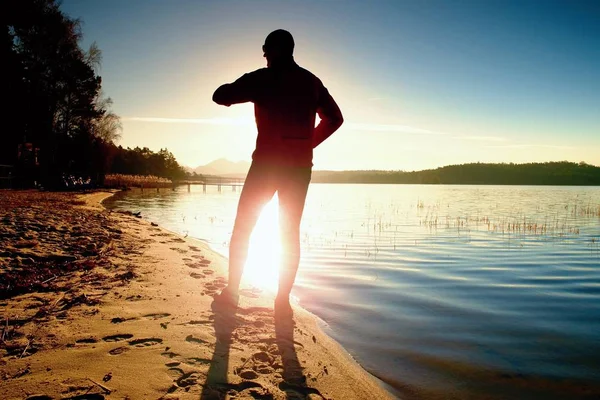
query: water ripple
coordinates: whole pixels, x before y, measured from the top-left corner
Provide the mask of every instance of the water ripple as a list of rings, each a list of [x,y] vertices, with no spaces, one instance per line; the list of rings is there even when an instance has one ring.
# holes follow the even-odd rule
[[[541,398],[600,398],[600,216],[588,211],[600,209],[600,188],[564,187],[537,187],[370,185],[367,190],[361,185],[311,185],[302,223],[302,263],[294,293],[304,306],[324,319],[327,331],[342,343],[367,369],[399,390],[403,397],[520,399]],[[169,229],[205,239],[225,255],[238,200],[238,193],[202,193],[201,188],[163,193],[129,193],[111,199],[111,206],[137,211]]]

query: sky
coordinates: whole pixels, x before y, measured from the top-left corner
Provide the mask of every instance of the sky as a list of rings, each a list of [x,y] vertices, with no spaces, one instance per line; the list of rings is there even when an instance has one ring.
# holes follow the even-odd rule
[[[231,82],[245,73],[267,66],[261,48],[267,33],[282,27],[294,34],[296,63],[318,75],[340,106],[346,123],[314,152],[314,168],[335,170],[360,169],[417,170],[473,162],[540,162],[565,160],[600,165],[600,1],[511,0],[313,1],[63,0],[61,9],[72,17],[82,19],[83,49],[95,41],[103,52],[101,71],[103,90],[114,101],[113,110],[122,118],[123,132],[119,144],[126,147],[168,148],[182,165],[195,167],[223,157],[233,161],[250,160],[256,137],[252,103],[221,108],[210,100],[218,85]]]

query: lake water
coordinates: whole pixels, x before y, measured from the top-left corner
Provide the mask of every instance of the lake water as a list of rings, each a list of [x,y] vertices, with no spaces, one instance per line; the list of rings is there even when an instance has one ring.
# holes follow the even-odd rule
[[[343,345],[367,370],[394,387],[401,398],[546,399],[596,398],[600,393],[600,187],[581,187],[401,185],[352,185],[312,184],[309,190],[302,227],[303,254],[294,294],[300,304],[324,320],[327,332]],[[204,194],[201,186],[180,187],[173,191],[123,192],[109,200],[107,206],[134,211],[168,229],[207,241],[212,248],[226,255],[239,195],[229,187],[208,187]],[[277,215],[275,201],[267,206],[255,231],[244,279],[268,291],[276,289]]]

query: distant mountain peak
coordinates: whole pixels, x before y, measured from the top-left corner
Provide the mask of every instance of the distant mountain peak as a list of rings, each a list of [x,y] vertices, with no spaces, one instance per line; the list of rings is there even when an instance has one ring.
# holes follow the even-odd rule
[[[246,174],[250,166],[250,162],[246,161],[240,161],[234,162],[229,160],[225,158],[219,158],[205,165],[198,167],[192,170],[198,174],[211,175],[225,175],[242,174]]]

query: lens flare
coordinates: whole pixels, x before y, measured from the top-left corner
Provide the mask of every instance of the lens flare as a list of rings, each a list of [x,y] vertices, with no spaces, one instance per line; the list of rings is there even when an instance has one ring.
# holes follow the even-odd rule
[[[278,269],[281,252],[281,243],[278,225],[278,200],[276,195],[264,208],[254,230],[250,239],[250,244],[247,261],[244,270],[243,282],[274,293],[277,291],[279,273]]]

